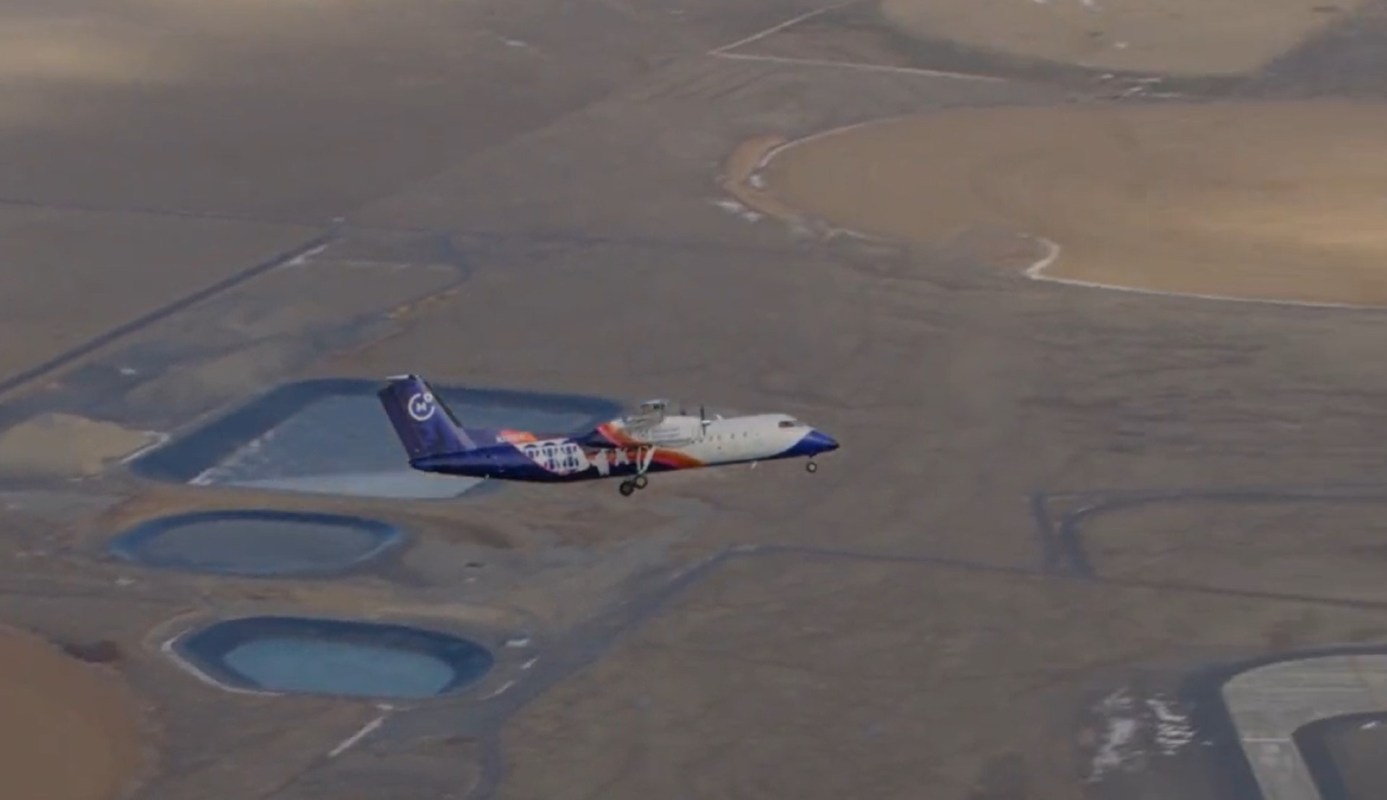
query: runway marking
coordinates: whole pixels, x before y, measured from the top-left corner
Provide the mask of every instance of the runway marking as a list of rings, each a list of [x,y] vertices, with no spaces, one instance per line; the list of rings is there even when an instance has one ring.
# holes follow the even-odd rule
[[[858,0],[846,0],[834,4],[804,13],[798,15],[761,31],[709,51],[709,55],[719,55],[725,52],[765,38],[794,25],[852,4]]]
[[[862,71],[872,71],[940,78],[994,82],[1006,82],[1007,79],[993,76],[909,67],[893,66],[859,62],[739,53],[730,51],[764,39],[798,24],[833,11],[855,4],[859,0],[847,0],[821,8],[803,13],[751,35],[708,51],[708,56],[726,59],[803,66],[829,67]]]
[[[482,700],[486,700],[494,698],[502,694],[515,686],[515,680],[508,680],[498,688],[480,698]]]
[[[323,252],[333,242],[328,241],[305,250],[280,265],[277,269],[282,269],[296,267],[306,263],[313,257]]]
[[[819,59],[735,53],[712,51],[708,55],[719,58],[734,60],[767,62],[789,65],[829,67],[862,71],[872,71],[940,78],[989,82],[1008,82],[1005,78],[994,76],[910,67]]]
[[[165,432],[151,431],[141,431],[153,438],[150,442],[121,458],[118,463],[124,465],[135,460],[145,454],[167,443],[171,439],[171,434]]]
[[[391,712],[387,710],[374,719],[367,723],[363,727],[341,742],[326,755],[328,759],[335,758],[355,745],[382,725]]]

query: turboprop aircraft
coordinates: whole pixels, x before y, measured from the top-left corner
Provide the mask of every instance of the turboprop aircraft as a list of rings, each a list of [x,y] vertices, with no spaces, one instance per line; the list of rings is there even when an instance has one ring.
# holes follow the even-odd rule
[[[642,403],[636,413],[612,419],[579,436],[551,435],[505,429],[478,429],[464,426],[421,376],[410,374],[390,377],[377,394],[415,470],[474,478],[537,482],[566,482],[620,477],[619,491],[624,497],[648,485],[648,473],[805,457],[808,472],[816,472],[815,456],[840,447],[833,438],[785,414],[763,414],[727,417],[668,413],[668,401],[652,400]]]

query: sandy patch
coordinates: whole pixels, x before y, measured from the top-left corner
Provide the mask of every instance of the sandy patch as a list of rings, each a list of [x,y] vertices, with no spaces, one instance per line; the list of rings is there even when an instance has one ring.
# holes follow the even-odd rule
[[[1063,248],[1045,270],[1049,277],[1156,291],[1288,301],[1383,306],[1387,297],[1387,108],[1330,103],[967,110],[861,126],[807,140],[777,151],[763,170],[768,186],[787,204],[864,233],[935,244],[977,229],[1000,228],[1056,242]]]
[[[908,33],[956,42],[1005,54],[1110,69],[1190,75],[1241,74],[1258,69],[1361,5],[1363,0],[1173,0],[1154,2],[1147,0],[882,0],[880,9],[889,22]]]
[[[720,185],[740,202],[786,223],[798,223],[800,215],[766,190],[756,173],[768,156],[777,148],[787,143],[785,137],[774,135],[765,135],[751,138],[739,144],[725,161]]]
[[[106,800],[117,797],[136,774],[142,758],[133,700],[113,679],[64,655],[37,637],[0,627],[0,664],[5,665],[0,686],[0,715],[7,723],[0,733],[0,765],[5,797],[51,800]]]
[[[157,442],[157,434],[126,429],[118,425],[69,414],[51,413],[41,415],[21,423],[0,434],[0,475],[31,477],[78,477],[97,473],[112,461],[132,454]]]

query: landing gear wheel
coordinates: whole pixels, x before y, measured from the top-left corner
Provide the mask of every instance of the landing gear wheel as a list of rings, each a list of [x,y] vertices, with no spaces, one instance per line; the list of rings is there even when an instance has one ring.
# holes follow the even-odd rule
[[[636,489],[643,489],[647,487],[648,483],[648,478],[644,475],[637,475],[632,481]]]
[[[809,472],[813,473],[817,471],[817,465],[814,461],[810,461],[806,463],[805,469]]]
[[[631,481],[623,481],[619,486],[620,493],[624,496],[629,496],[636,490],[636,485]]]

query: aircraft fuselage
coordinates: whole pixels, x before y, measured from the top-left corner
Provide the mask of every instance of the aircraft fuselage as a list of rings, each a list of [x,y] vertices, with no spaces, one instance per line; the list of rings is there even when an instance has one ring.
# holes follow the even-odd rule
[[[806,470],[816,472],[815,456],[840,447],[831,437],[785,414],[759,414],[725,418],[666,414],[667,402],[658,400],[642,403],[639,413],[604,422],[581,436],[547,436],[519,430],[472,428],[462,424],[419,375],[396,375],[377,393],[414,470],[472,478],[553,483],[621,477],[620,491],[624,496],[646,487],[650,473],[799,457],[807,459]]]
[[[671,427],[689,431],[685,436],[665,440],[635,441],[622,436],[594,447],[591,439],[582,442],[570,437],[524,439],[461,452],[415,458],[410,462],[416,469],[467,477],[539,482],[564,482],[596,479],[807,456],[836,449],[837,444],[824,435],[784,415],[768,414],[710,420],[703,426],[697,417],[667,419]],[[648,459],[648,466],[642,471],[642,463]]]

